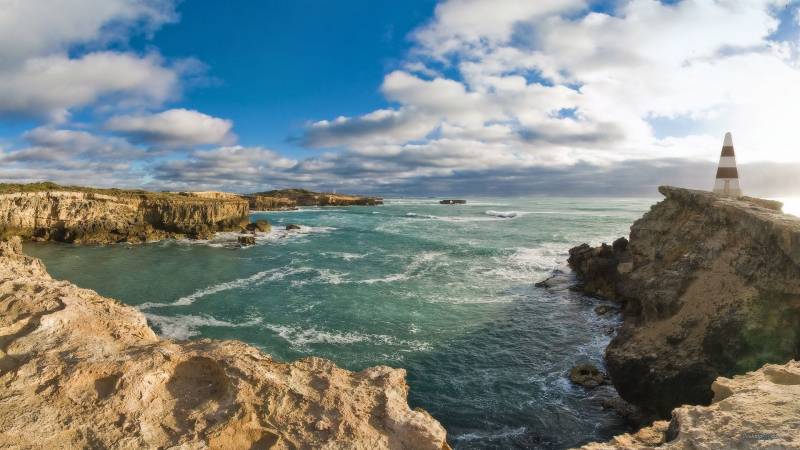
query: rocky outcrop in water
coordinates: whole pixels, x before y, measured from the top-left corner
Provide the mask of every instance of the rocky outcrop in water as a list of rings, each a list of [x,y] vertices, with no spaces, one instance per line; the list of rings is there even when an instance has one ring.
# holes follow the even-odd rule
[[[656,449],[675,450],[704,449],[797,449],[800,445],[800,363],[791,361],[784,365],[766,365],[760,370],[731,378],[718,378],[711,386],[714,402],[709,406],[684,406],[673,410],[669,421],[660,421],[635,433],[618,436],[606,443],[595,443],[584,446],[582,450],[623,450]]]
[[[666,198],[632,225],[629,244],[593,248],[583,245],[570,251],[570,263],[581,278],[584,291],[623,302],[623,325],[606,350],[607,369],[616,389],[625,400],[666,418],[671,409],[682,404],[708,404],[714,396],[710,385],[719,376],[730,376],[754,370],[766,363],[781,363],[800,356],[800,218],[782,214],[780,203],[743,197],[738,199],[720,197],[707,192],[661,186],[660,191]]]
[[[355,449],[447,449],[444,428],[425,411],[409,409],[404,370],[380,366],[354,372],[341,369],[328,360],[308,358],[291,363],[279,363],[257,349],[241,342],[208,340],[177,342],[159,339],[148,326],[143,315],[135,309],[66,282],[52,279],[39,260],[22,255],[19,237],[0,244],[0,404],[0,447],[17,449],[74,448],[290,449],[342,448]]]
[[[101,244],[123,242],[146,242],[172,237],[207,238],[217,231],[236,231],[248,223],[248,203],[239,197],[185,194],[65,187],[48,184],[44,185],[19,185],[15,188],[0,189],[0,237],[18,235],[31,239],[81,243]]]
[[[383,204],[383,200],[378,197],[372,197],[330,193],[320,193],[299,189],[285,189],[249,194],[244,196],[249,202],[251,209],[260,211],[269,210],[286,210],[295,209],[300,206],[373,206]]]

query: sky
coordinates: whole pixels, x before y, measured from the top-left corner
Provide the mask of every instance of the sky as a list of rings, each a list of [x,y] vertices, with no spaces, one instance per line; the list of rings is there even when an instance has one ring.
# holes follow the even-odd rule
[[[211,0],[0,0],[0,182],[54,181],[58,183],[171,190],[221,190],[248,192],[290,187],[385,195],[543,195],[654,196],[659,183],[710,189],[725,131],[733,131],[742,187],[747,195],[800,196],[800,153],[794,133],[800,112],[800,4],[786,0],[541,0],[405,0],[401,2],[366,0],[242,0],[229,4]]]

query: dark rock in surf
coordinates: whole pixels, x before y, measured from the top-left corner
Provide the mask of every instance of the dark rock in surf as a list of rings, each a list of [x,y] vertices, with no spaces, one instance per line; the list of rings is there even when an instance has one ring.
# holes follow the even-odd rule
[[[589,389],[592,389],[606,383],[608,377],[594,365],[590,363],[583,363],[575,366],[570,370],[569,377],[571,382]]]
[[[300,230],[301,228],[299,225],[295,224],[287,224],[285,227],[286,230]]]
[[[238,243],[242,246],[251,246],[256,244],[256,241],[254,236],[239,236],[237,239]]]

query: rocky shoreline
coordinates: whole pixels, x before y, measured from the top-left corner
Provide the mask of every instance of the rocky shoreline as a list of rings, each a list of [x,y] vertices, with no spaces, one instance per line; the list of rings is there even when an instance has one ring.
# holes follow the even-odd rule
[[[800,256],[800,218],[783,214],[779,202],[743,197],[736,199],[720,197],[707,192],[663,186],[658,190],[666,197],[631,226],[630,239],[620,238],[612,244],[594,247],[584,244],[570,250],[569,264],[580,279],[577,288],[587,294],[620,303],[623,323],[605,352],[606,365],[612,382],[620,396],[651,417],[672,419],[668,422],[658,422],[634,435],[622,436],[607,444],[593,444],[585,448],[701,448],[797,448],[797,430],[800,426],[800,366],[791,360],[800,358]],[[762,439],[751,438],[761,432],[775,433]],[[774,411],[770,416],[768,401],[773,401]]]
[[[19,237],[0,243],[0,386],[0,447],[27,448],[319,448],[388,449],[413,448],[437,450],[448,448],[445,429],[425,411],[410,409],[406,401],[408,391],[404,370],[380,366],[353,373],[320,358],[308,358],[290,363],[277,362],[255,348],[240,342],[207,340],[178,342],[157,338],[140,311],[64,281],[52,280],[39,260],[23,255]]]
[[[103,189],[71,186],[59,186],[52,183],[38,183],[25,185],[0,184],[0,238],[18,235],[25,239],[86,244],[138,243],[162,240],[167,238],[210,239],[216,232],[235,231],[253,231],[249,219],[250,210],[270,210],[295,209],[299,206],[326,206],[377,205],[383,203],[380,198],[316,193],[303,190],[272,191],[262,194],[243,195],[221,192],[154,192],[135,190]]]
[[[242,195],[248,202],[251,210],[258,211],[283,210],[292,210],[304,206],[374,206],[383,204],[383,199],[379,197],[360,196],[331,193],[321,193],[300,189],[285,189]]]

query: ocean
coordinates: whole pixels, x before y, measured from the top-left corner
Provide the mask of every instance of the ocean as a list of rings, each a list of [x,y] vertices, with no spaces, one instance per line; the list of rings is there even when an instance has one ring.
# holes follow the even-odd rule
[[[627,234],[630,225],[658,199],[468,198],[468,205],[439,205],[436,199],[389,199],[379,207],[313,208],[282,212],[253,212],[252,219],[269,219],[274,231],[260,236],[254,247],[238,248],[234,233],[222,233],[210,241],[166,241],[148,244],[87,247],[53,243],[26,243],[26,252],[43,260],[51,274],[139,308],[157,332],[172,339],[238,339],[258,347],[278,360],[288,361],[312,355],[327,358],[352,371],[379,364],[407,369],[411,406],[425,408],[447,428],[450,442],[457,449],[486,448],[564,448],[610,437],[627,430],[623,420],[600,404],[610,388],[587,391],[571,384],[565,375],[575,363],[588,361],[602,366],[602,353],[618,320],[614,315],[598,316],[593,308],[603,302],[566,289],[550,290],[533,285],[558,270],[564,270],[568,249],[583,242],[595,245]],[[297,232],[283,230],[290,223],[302,226]]]

